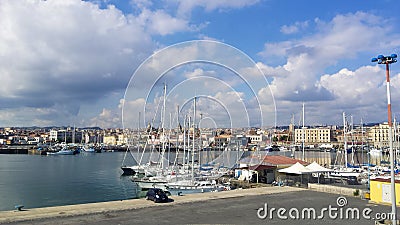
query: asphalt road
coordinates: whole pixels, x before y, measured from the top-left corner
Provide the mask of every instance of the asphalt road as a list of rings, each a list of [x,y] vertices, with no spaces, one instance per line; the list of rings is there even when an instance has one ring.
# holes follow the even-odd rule
[[[221,199],[216,199],[198,202],[177,204],[165,203],[159,203],[152,207],[114,212],[101,213],[88,215],[59,218],[40,219],[29,221],[13,223],[22,225],[31,224],[55,224],[59,225],[64,224],[91,224],[96,225],[125,224],[238,224],[344,224],[349,224],[353,225],[358,224],[374,224],[374,217],[379,213],[390,212],[390,206],[385,206],[367,203],[369,201],[353,197],[347,197],[337,202],[339,195],[311,191],[307,191],[281,193],[269,195],[249,196]],[[281,217],[287,217],[287,219],[279,219],[277,210],[282,207],[286,212],[281,209]],[[265,204],[267,204],[267,209],[268,213],[265,219],[259,219],[265,214]],[[357,211],[358,210],[360,219],[356,219]],[[298,219],[293,219],[297,216],[295,211],[299,212]],[[276,209],[271,213],[272,207]],[[371,219],[363,217],[368,215]],[[312,208],[316,213],[312,214]]]

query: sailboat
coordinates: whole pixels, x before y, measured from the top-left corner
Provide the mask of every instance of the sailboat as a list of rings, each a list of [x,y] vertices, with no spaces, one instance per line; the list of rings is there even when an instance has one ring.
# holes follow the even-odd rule
[[[128,143],[128,146],[123,159],[122,164],[120,168],[122,169],[123,173],[122,175],[129,175],[144,174],[144,169],[140,166],[140,162],[139,161],[139,165],[135,165],[129,166],[125,165],[126,155],[127,157],[128,152],[130,153],[133,159],[134,159],[134,155],[133,157],[131,150],[130,143]],[[140,111],[139,114],[138,125],[137,134],[137,139],[138,137],[137,145],[137,149],[139,153],[140,149],[140,126]],[[144,154],[145,149],[143,149],[143,153],[141,154]]]
[[[151,156],[146,165],[139,161],[138,165],[142,167],[144,171],[144,176],[133,176],[131,181],[135,182],[143,191],[149,188],[159,188],[170,193],[182,193],[188,191],[192,193],[197,192],[203,192],[217,190],[217,185],[215,179],[217,173],[212,174],[211,172],[208,174],[201,171],[200,160],[200,147],[197,147],[198,143],[196,143],[196,119],[196,97],[194,98],[193,107],[193,121],[190,116],[185,117],[183,133],[183,154],[181,163],[178,159],[180,152],[176,151],[175,159],[173,163],[169,160],[169,152],[166,151],[169,140],[169,135],[167,135],[164,127],[165,121],[166,97],[166,84],[164,87],[164,92],[163,109],[161,115],[161,134],[158,133],[160,141],[162,146],[156,154],[159,159],[155,162],[152,161]],[[149,154],[152,155],[153,151]]]
[[[141,154],[139,154],[140,158],[141,159],[137,160],[138,165],[130,166],[122,166],[121,169],[126,173],[132,175],[136,175],[131,180],[136,183],[141,189],[146,189],[150,188],[155,187],[156,184],[165,184],[167,181],[164,172],[165,166],[170,164],[165,162],[164,156],[165,152],[165,140],[163,140],[161,152],[157,152],[157,154],[161,154],[159,157],[158,161],[153,163],[153,159],[155,148],[154,143],[152,146],[150,155],[149,159],[147,163],[143,163],[143,158],[146,147],[148,142],[146,144]],[[165,116],[166,94],[166,83],[164,86],[163,109],[162,116],[161,114],[162,124],[161,128],[163,139],[165,139],[165,133],[164,126]],[[152,126],[149,126],[149,134],[153,131]],[[132,153],[128,147],[127,153],[129,151],[132,155]],[[138,147],[138,154],[139,152],[139,144]],[[140,119],[140,113],[139,115],[139,121]],[[125,161],[126,153],[126,152],[124,159]]]
[[[348,163],[348,155],[347,148],[348,150],[347,136],[347,132],[348,132],[347,128],[347,124],[345,112],[343,112],[343,122],[344,126],[343,131],[343,141],[344,147],[343,152],[345,160],[344,165],[336,165],[333,172],[332,172],[328,175],[332,178],[341,179],[347,179],[347,181],[351,180],[356,179],[360,176],[361,172],[360,173],[359,168],[355,168]],[[337,154],[335,162],[336,160],[337,162],[338,155],[342,152],[338,151]]]

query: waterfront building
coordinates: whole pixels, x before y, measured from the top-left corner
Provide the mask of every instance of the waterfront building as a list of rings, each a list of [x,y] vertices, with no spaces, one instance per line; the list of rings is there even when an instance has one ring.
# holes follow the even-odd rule
[[[347,129],[346,138],[348,147],[356,146],[360,147],[364,145],[367,145],[368,136],[368,132],[367,127],[363,127],[359,126],[355,127],[351,126]],[[341,145],[343,146],[344,140],[343,129],[336,131],[336,138],[337,142],[342,144]]]
[[[374,126],[369,128],[368,133],[368,140],[370,145],[372,144],[374,147],[379,149],[384,148],[389,148],[389,126],[387,122],[386,122]],[[393,138],[394,142],[393,143],[395,148],[399,145],[397,141],[395,141],[399,138]],[[399,130],[397,125],[397,130],[394,130],[393,134],[397,136],[399,135]],[[394,129],[394,128],[395,127],[391,128]]]
[[[51,129],[49,133],[49,137],[50,141],[56,141],[58,138],[58,131],[54,129]]]
[[[126,135],[122,133],[118,133],[117,136],[117,138],[116,145],[120,146],[125,145],[128,143],[128,135]]]
[[[332,134],[331,129],[323,127],[313,128],[303,127],[305,128],[301,128],[295,129],[295,142],[296,144],[300,144],[304,142],[307,146],[314,145],[312,146],[324,144],[331,143],[332,139]]]
[[[220,148],[225,147],[229,144],[232,137],[232,135],[230,134],[224,134],[214,137],[214,141],[215,147]]]
[[[270,184],[275,181],[284,179],[284,175],[278,172],[279,169],[287,168],[297,163],[304,165],[304,166],[309,164],[304,161],[284,156],[276,155],[267,155],[256,158],[254,156],[250,156],[241,160],[240,163],[240,168],[235,170],[235,176],[240,180],[252,180],[255,182],[266,183]],[[251,171],[257,171],[254,173]]]
[[[114,135],[107,135],[109,136],[104,136],[103,139],[103,143],[107,145],[117,145],[117,137]]]
[[[79,143],[82,141],[83,133],[73,128],[68,128],[66,129],[54,129],[50,130],[49,139],[52,142],[58,142],[75,143]]]
[[[257,145],[261,142],[263,141],[263,134],[255,135],[251,135],[250,134],[246,135],[246,136],[250,142],[249,144],[256,145]]]

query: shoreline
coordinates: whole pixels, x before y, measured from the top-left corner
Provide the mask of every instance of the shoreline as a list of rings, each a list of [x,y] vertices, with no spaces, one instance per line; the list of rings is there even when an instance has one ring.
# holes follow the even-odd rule
[[[72,205],[59,206],[39,208],[25,209],[23,207],[22,211],[15,210],[9,211],[0,211],[0,224],[27,221],[31,221],[50,218],[60,218],[96,214],[113,212],[126,211],[143,208],[154,207],[162,207],[170,205],[174,205],[192,202],[198,202],[216,199],[232,198],[244,196],[264,195],[287,192],[304,191],[308,189],[303,189],[291,187],[279,187],[276,186],[272,187],[264,187],[245,189],[240,189],[228,191],[191,194],[180,196],[170,196],[173,200],[173,202],[165,203],[156,203],[143,199],[133,199],[116,201],[92,203]]]

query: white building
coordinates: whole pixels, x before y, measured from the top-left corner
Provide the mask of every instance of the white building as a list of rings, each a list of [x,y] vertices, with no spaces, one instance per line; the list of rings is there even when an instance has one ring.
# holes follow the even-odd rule
[[[295,129],[295,143],[297,144],[301,144],[304,140],[305,145],[325,144],[331,142],[331,130],[328,128],[308,128],[307,127],[303,128]]]

